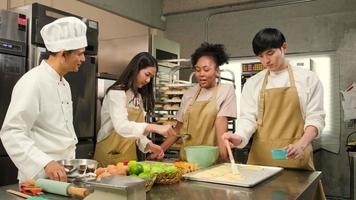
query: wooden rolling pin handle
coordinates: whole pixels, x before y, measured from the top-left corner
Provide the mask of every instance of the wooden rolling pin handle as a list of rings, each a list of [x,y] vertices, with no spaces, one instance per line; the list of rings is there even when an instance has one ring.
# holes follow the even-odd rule
[[[8,189],[5,191],[11,194],[13,194],[26,199],[31,197],[31,196],[17,191],[9,189]]]
[[[80,188],[72,186],[69,186],[68,191],[67,189],[68,194],[72,196],[76,196],[83,197],[83,198],[89,195],[90,192],[89,191],[87,188]]]

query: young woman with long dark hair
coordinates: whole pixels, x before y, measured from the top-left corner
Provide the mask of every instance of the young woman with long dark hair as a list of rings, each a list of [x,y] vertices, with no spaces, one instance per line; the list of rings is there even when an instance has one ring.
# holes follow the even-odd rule
[[[134,57],[130,62],[119,78],[107,91],[103,103],[101,114],[101,126],[97,138],[97,143],[94,158],[98,161],[101,166],[105,166],[109,164],[114,164],[120,161],[129,160],[137,160],[136,151],[136,143],[142,152],[151,151],[163,158],[164,152],[161,147],[152,143],[146,136],[150,132],[155,132],[166,137],[175,135],[174,130],[169,126],[160,125],[145,123],[145,114],[154,112],[154,101],[153,84],[152,79],[156,73],[158,68],[157,62],[153,56],[146,52],[141,52]]]

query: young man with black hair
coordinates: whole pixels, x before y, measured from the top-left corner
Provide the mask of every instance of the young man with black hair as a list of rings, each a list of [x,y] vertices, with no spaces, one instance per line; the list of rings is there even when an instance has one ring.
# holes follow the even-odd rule
[[[265,28],[257,33],[252,41],[253,51],[265,68],[264,70],[249,79],[244,86],[241,98],[240,117],[238,120],[237,131],[235,134],[229,133],[224,133],[223,138],[229,140],[232,146],[242,148],[246,146],[253,134],[254,135],[250,153],[248,157],[248,164],[275,166],[298,169],[314,170],[313,158],[312,141],[319,136],[325,125],[325,116],[323,102],[323,88],[319,79],[316,74],[308,70],[291,66],[288,62],[285,57],[288,47],[284,36],[279,30],[272,28]],[[271,150],[280,148],[286,149],[286,160],[276,160],[272,159]],[[320,199],[326,198],[320,186],[318,192]]]

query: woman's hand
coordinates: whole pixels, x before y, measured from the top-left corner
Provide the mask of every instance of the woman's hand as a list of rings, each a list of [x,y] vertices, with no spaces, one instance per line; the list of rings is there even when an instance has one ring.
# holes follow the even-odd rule
[[[154,132],[159,134],[165,137],[175,136],[176,134],[176,133],[173,128],[169,125],[160,125],[154,124],[150,124],[146,127],[146,131],[149,132]]]
[[[230,147],[232,148],[232,147],[240,145],[242,141],[241,137],[236,134],[234,134],[231,132],[226,132],[222,135],[222,139],[224,140],[228,140],[229,142]]]
[[[151,142],[149,144],[148,142],[148,147],[152,153],[149,157],[150,160],[162,160],[164,156],[164,152],[162,148],[158,145],[155,144]]]

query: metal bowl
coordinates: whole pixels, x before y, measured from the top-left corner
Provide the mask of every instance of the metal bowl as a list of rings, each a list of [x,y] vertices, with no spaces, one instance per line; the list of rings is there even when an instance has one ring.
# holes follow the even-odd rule
[[[65,167],[67,174],[68,177],[78,177],[79,175],[83,175],[87,173],[94,173],[97,167],[98,163],[97,161],[89,159],[66,159],[62,160],[56,161],[61,164]]]

